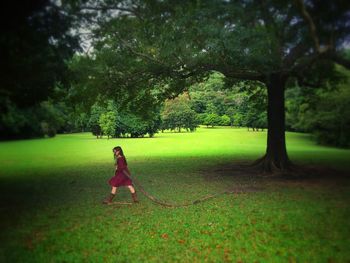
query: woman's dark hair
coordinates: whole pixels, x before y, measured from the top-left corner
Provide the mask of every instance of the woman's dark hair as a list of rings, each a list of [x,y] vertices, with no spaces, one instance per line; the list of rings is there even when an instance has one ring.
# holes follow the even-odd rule
[[[114,155],[114,159],[118,158],[116,156],[115,151],[119,151],[120,153],[120,155],[124,157],[125,163],[127,163],[126,160],[126,159],[123,152],[122,148],[119,146],[117,146],[112,149]]]

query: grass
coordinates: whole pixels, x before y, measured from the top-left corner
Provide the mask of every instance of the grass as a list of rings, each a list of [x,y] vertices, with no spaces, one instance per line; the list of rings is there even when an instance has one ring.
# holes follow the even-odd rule
[[[113,174],[112,147],[122,145],[128,161],[130,170],[146,190],[163,200],[181,203],[242,184],[251,184],[249,175],[225,168],[238,162],[254,160],[264,154],[266,141],[266,132],[248,132],[244,129],[218,128],[201,128],[195,133],[169,133],[157,134],[155,138],[97,140],[88,133],[63,135],[50,139],[29,140],[0,143],[0,207],[1,211],[0,262],[226,262],[350,262],[350,222],[350,185],[348,177],[334,177],[331,169],[326,177],[290,181],[262,178],[256,179],[256,184],[263,187],[263,191],[251,193],[224,195],[194,206],[179,208],[164,208],[153,203],[139,192],[140,204],[128,206],[102,206],[101,201],[110,191],[107,181]],[[297,163],[342,170],[344,175],[350,170],[350,150],[318,146],[305,134],[287,133],[287,144],[290,158]],[[116,198],[121,201],[128,201],[132,198],[125,188],[120,188]]]

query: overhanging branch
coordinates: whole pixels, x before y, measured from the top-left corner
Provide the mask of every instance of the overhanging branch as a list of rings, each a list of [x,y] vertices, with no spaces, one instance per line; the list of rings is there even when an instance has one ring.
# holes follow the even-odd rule
[[[320,54],[328,52],[334,49],[332,36],[331,38],[330,36],[330,40],[328,44],[323,47],[321,47],[320,41],[318,36],[317,33],[317,29],[315,24],[311,16],[308,11],[307,11],[303,0],[295,0],[295,2],[300,11],[302,16],[305,20],[309,27],[311,37],[314,43],[315,48],[316,52]]]
[[[219,68],[218,72],[219,71],[225,75],[226,77],[238,79],[247,80],[262,81],[262,83],[265,79],[265,76],[259,74],[254,72],[246,71],[232,70],[226,69],[228,70],[220,70]]]
[[[304,4],[303,0],[295,0],[295,2],[301,13],[303,17],[309,25],[310,33],[314,43],[316,51],[319,53],[321,53],[320,45],[318,35],[317,37],[316,27],[313,21]]]
[[[285,69],[290,69],[294,64],[297,60],[298,58],[302,57],[302,55],[306,53],[309,47],[302,42],[300,42],[300,43],[290,50],[289,54],[285,57],[284,61],[283,66]]]
[[[181,72],[175,70],[171,71],[178,77],[184,79],[190,78],[191,77],[200,75],[207,72],[213,71],[217,71],[229,78],[249,80],[260,81],[264,81],[264,75],[256,72],[255,71],[235,69],[228,66],[215,64],[201,64],[201,63],[192,66]]]
[[[125,47],[132,53],[137,56],[145,59],[152,62],[163,66],[168,66],[165,63],[159,60],[154,57],[153,57],[148,54],[142,53],[137,51],[126,41],[119,37],[118,38],[119,40],[122,44]]]

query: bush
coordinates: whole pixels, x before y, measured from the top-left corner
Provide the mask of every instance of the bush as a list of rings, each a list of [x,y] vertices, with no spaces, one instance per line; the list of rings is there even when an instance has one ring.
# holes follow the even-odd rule
[[[171,100],[166,100],[164,108],[161,114],[162,122],[162,129],[178,130],[180,132],[182,128],[192,131],[194,131],[199,124],[196,112],[190,108],[190,103],[188,99],[183,95]]]
[[[156,132],[157,133],[160,126],[160,115],[155,115],[147,119],[143,119],[131,113],[121,113],[117,118],[115,133],[116,137],[123,137],[129,135],[133,138],[144,137],[147,133],[152,138]]]
[[[231,124],[231,120],[229,116],[225,115],[223,115],[222,117],[221,115],[221,120],[220,125],[225,126],[230,126]]]
[[[102,132],[103,134],[108,136],[108,138],[111,137],[113,137],[115,134],[117,118],[116,114],[114,111],[110,111],[100,115],[99,122],[100,128],[101,126]]]
[[[221,121],[221,117],[215,113],[211,113],[209,114],[208,114],[204,121],[204,124],[208,126],[212,126],[212,127],[220,125]]]
[[[311,129],[317,141],[322,144],[326,144],[333,145],[341,147],[350,147],[350,92],[347,87],[338,91],[328,92],[320,95],[320,99],[316,109],[311,119],[309,120],[311,125]]]

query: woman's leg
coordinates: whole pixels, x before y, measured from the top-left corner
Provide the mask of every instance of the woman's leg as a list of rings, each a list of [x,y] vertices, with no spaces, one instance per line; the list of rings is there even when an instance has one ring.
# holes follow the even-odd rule
[[[128,185],[128,187],[131,193],[133,201],[136,203],[138,202],[138,201],[135,189],[134,188],[132,185]]]
[[[128,185],[128,187],[130,191],[132,194],[135,193],[135,190],[133,186],[132,185]]]
[[[115,196],[117,189],[117,187],[112,187],[111,193],[110,193],[109,197],[106,198],[103,202],[104,204],[108,204],[112,202],[112,201]]]

